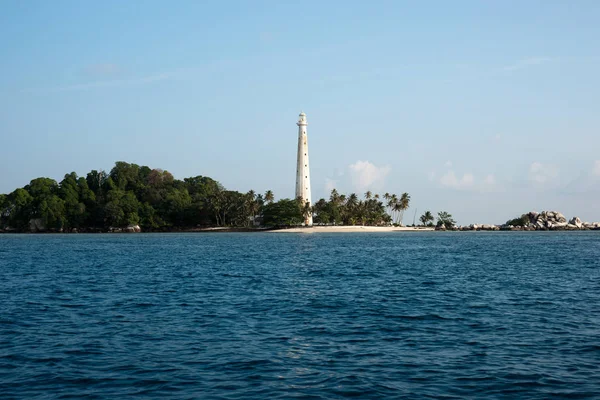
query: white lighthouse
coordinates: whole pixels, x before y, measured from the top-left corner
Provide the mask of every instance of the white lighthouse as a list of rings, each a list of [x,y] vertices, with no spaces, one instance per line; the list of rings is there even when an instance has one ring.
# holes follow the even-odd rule
[[[297,164],[296,187],[296,198],[301,198],[304,204],[312,205],[311,198],[310,176],[308,150],[307,127],[306,114],[301,112],[297,123],[298,127],[298,145]],[[310,226],[313,224],[312,213],[309,213],[304,216],[305,220],[305,225]]]

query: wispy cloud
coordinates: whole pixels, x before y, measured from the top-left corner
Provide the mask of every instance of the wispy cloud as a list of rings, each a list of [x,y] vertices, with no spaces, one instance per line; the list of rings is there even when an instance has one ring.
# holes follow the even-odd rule
[[[382,166],[380,167],[373,164],[368,161],[359,161],[349,166],[351,180],[354,189],[360,192],[369,189],[376,190],[381,189],[384,185],[385,180],[391,169],[389,166]]]
[[[435,181],[442,187],[450,189],[477,192],[484,192],[495,191],[499,189],[497,184],[495,175],[491,174],[486,175],[483,179],[479,178],[476,178],[474,174],[470,172],[466,172],[462,174],[457,174],[453,168],[453,162],[449,160],[444,164],[444,171],[436,178],[437,174],[433,170],[429,175],[429,181]]]
[[[466,173],[460,178],[457,177],[454,171],[450,170],[441,177],[439,182],[442,186],[457,189],[464,189],[473,187],[474,183],[474,176],[470,173]]]
[[[530,181],[535,184],[542,185],[549,184],[558,177],[558,168],[552,165],[544,164],[537,162],[533,162],[529,168],[529,172],[528,176]]]
[[[544,64],[552,60],[551,58],[547,57],[531,57],[524,59],[520,60],[510,65],[505,66],[501,69],[504,71],[511,72],[524,69],[532,66]]]
[[[592,171],[592,175],[596,176],[600,176],[600,160],[596,160],[594,163],[594,165]]]
[[[486,176],[483,181],[483,184],[487,186],[494,186],[496,182],[495,177],[493,174],[490,174]]]

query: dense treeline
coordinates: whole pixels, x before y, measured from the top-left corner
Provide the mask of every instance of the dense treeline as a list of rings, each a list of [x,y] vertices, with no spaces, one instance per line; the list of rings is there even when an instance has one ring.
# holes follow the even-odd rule
[[[61,182],[48,178],[38,178],[7,195],[0,195],[0,229],[23,231],[36,230],[65,231],[105,231],[111,228],[138,225],[145,231],[164,231],[213,226],[244,227],[301,225],[308,214],[312,213],[315,224],[356,225],[377,225],[402,224],[404,211],[410,206],[410,197],[407,192],[399,196],[387,193],[382,196],[367,191],[362,199],[355,193],[346,196],[333,189],[329,199],[320,199],[311,207],[297,199],[282,199],[276,202],[272,190],[260,195],[252,191],[244,193],[225,189],[219,182],[208,177],[198,176],[177,180],[167,171],[118,161],[110,172],[92,170],[83,178],[74,173],[66,174]],[[431,224],[433,216],[428,212],[419,219],[424,224]]]
[[[257,210],[265,201],[264,197],[250,192],[245,194],[225,189],[220,183],[208,177],[199,176],[178,180],[166,171],[118,161],[109,173],[93,170],[84,177],[78,177],[74,172],[66,175],[61,182],[46,178],[38,178],[7,195],[0,195],[0,224],[21,231],[29,230],[31,220],[39,220],[44,228],[51,230],[105,230],[111,227],[121,227],[129,225],[139,225],[146,230],[169,230],[175,228],[202,226],[249,226],[252,222],[251,216],[256,215]],[[266,192],[267,201],[273,201],[272,193]]]
[[[370,191],[366,192],[364,196],[364,200],[360,199],[357,194],[353,193],[347,196],[339,193],[336,189],[332,189],[329,201],[322,198],[315,203],[312,209],[314,216],[314,221],[316,224],[359,225],[385,225],[393,223],[401,223],[403,212],[409,207],[410,197],[406,192],[399,198],[395,195],[385,194],[382,201],[379,194],[374,194]]]

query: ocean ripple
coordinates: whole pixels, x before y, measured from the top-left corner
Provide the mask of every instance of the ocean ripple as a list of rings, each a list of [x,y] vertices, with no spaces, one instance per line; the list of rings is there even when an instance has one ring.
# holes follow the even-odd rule
[[[76,398],[113,399],[132,395],[143,398],[272,399],[399,398],[483,399],[510,398],[544,399],[553,398],[591,399],[600,397],[600,236],[597,232],[438,233],[358,233],[301,235],[264,233],[95,235],[0,235],[0,398]]]

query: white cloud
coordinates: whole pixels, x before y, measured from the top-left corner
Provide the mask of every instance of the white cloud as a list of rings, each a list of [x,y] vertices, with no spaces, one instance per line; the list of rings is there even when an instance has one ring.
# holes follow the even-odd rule
[[[596,160],[594,163],[594,168],[593,166],[592,174],[596,176],[600,176],[600,160]]]
[[[442,186],[458,189],[463,189],[471,187],[474,185],[474,176],[470,173],[466,173],[459,179],[454,172],[450,170],[444,175],[440,178],[440,182]]]
[[[529,172],[529,180],[534,183],[539,184],[544,184],[548,183],[554,179],[558,176],[558,170],[554,165],[543,164],[539,162],[534,162],[530,165]]]
[[[532,57],[524,59],[518,61],[513,64],[501,68],[505,71],[515,71],[523,69],[532,66],[536,65],[540,65],[551,61],[551,58],[545,57]]]
[[[368,189],[373,189],[377,190],[382,188],[384,185],[386,176],[388,175],[391,169],[389,166],[385,166],[379,167],[367,161],[360,161],[359,159],[356,163],[349,165],[350,174],[353,187],[356,191],[361,192]]]
[[[447,168],[451,168],[453,165],[452,161],[449,160],[443,165]]]
[[[490,174],[486,176],[483,181],[483,184],[487,186],[492,186],[496,184],[495,178],[493,174]]]

